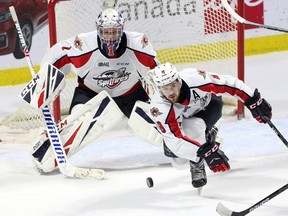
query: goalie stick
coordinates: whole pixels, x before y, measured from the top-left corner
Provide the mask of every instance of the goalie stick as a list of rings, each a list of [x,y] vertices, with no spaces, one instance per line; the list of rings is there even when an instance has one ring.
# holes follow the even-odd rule
[[[272,30],[288,33],[288,29],[286,29],[278,27],[262,24],[252,22],[245,19],[237,14],[232,8],[227,1],[228,0],[221,0],[221,1],[223,5],[226,9],[238,22],[249,25],[254,26],[261,28]]]
[[[221,202],[219,203],[218,204],[216,210],[219,215],[224,216],[244,216],[248,214],[259,207],[267,202],[284,191],[288,189],[288,184],[285,185],[269,195],[260,201],[248,208],[242,211],[238,212],[233,211],[225,207]]]
[[[64,175],[68,177],[82,178],[95,179],[103,179],[105,174],[104,170],[100,169],[80,168],[74,166],[68,162],[66,154],[62,144],[60,136],[55,123],[51,112],[47,104],[42,110],[42,112],[45,122],[49,139],[52,145],[55,156],[60,172]],[[9,9],[17,31],[23,51],[29,67],[32,77],[34,77],[35,73],[28,49],[25,42],[15,9],[12,5]]]

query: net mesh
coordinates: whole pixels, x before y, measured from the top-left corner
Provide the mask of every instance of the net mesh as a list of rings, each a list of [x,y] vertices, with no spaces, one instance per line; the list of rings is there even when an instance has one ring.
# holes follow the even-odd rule
[[[95,21],[99,13],[108,5],[115,7],[125,18],[125,23],[124,30],[129,31],[144,32],[155,48],[159,61],[163,63],[168,61],[172,63],[179,69],[186,67],[193,67],[221,74],[229,74],[237,77],[237,27],[236,23],[226,11],[219,0],[119,0],[115,1],[75,0],[69,1],[60,1],[55,5],[56,21],[57,25],[55,30],[57,34],[58,41],[71,37],[83,32],[95,31]],[[34,128],[42,127],[44,124],[42,120],[40,111],[31,108],[27,105],[23,105],[16,113],[2,120],[1,125],[16,129],[30,130]],[[72,74],[67,80],[66,86],[64,90],[61,94],[61,105],[62,115],[67,114],[70,104],[76,83],[75,75]],[[236,101],[227,96],[224,102],[230,104],[236,105]],[[232,0],[233,7],[237,9],[237,0]],[[232,112],[235,113],[235,105]]]

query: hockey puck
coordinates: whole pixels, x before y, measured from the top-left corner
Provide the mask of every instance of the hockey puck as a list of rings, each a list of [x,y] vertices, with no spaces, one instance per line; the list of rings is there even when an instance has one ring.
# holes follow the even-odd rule
[[[146,180],[147,186],[150,188],[154,186],[153,179],[150,177],[149,176]]]

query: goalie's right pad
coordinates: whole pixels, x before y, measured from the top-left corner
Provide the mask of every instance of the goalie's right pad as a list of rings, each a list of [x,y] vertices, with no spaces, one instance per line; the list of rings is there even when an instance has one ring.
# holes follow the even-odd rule
[[[97,95],[85,104],[59,123],[57,125],[64,148],[68,158],[69,157],[74,154],[97,138],[99,136],[121,122],[124,115],[114,101],[108,94],[106,91],[102,91]],[[33,144],[31,153],[32,155],[32,159],[38,171],[47,173],[53,171],[57,166],[52,147],[46,133],[43,133],[39,139]]]
[[[43,107],[52,101],[58,96],[61,91],[65,86],[65,76],[63,72],[62,72],[51,64],[47,63],[45,63],[41,68],[40,70],[24,88],[20,93],[20,97],[25,101],[31,106],[35,108],[39,108]]]

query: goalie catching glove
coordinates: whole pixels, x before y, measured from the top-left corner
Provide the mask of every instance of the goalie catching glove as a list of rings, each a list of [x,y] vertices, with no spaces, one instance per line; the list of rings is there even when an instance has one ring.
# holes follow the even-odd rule
[[[262,123],[266,123],[265,117],[266,118],[271,119],[272,115],[272,108],[270,104],[263,98],[261,98],[261,96],[257,89],[255,89],[253,97],[247,99],[244,104],[251,112],[253,117],[259,122]]]
[[[219,145],[216,143],[211,144],[213,143],[206,142],[205,144],[201,146],[197,152],[197,156],[204,159],[211,170],[214,172],[228,171],[230,168],[230,166],[228,162],[229,159],[228,158],[224,153],[224,152],[219,149]]]

